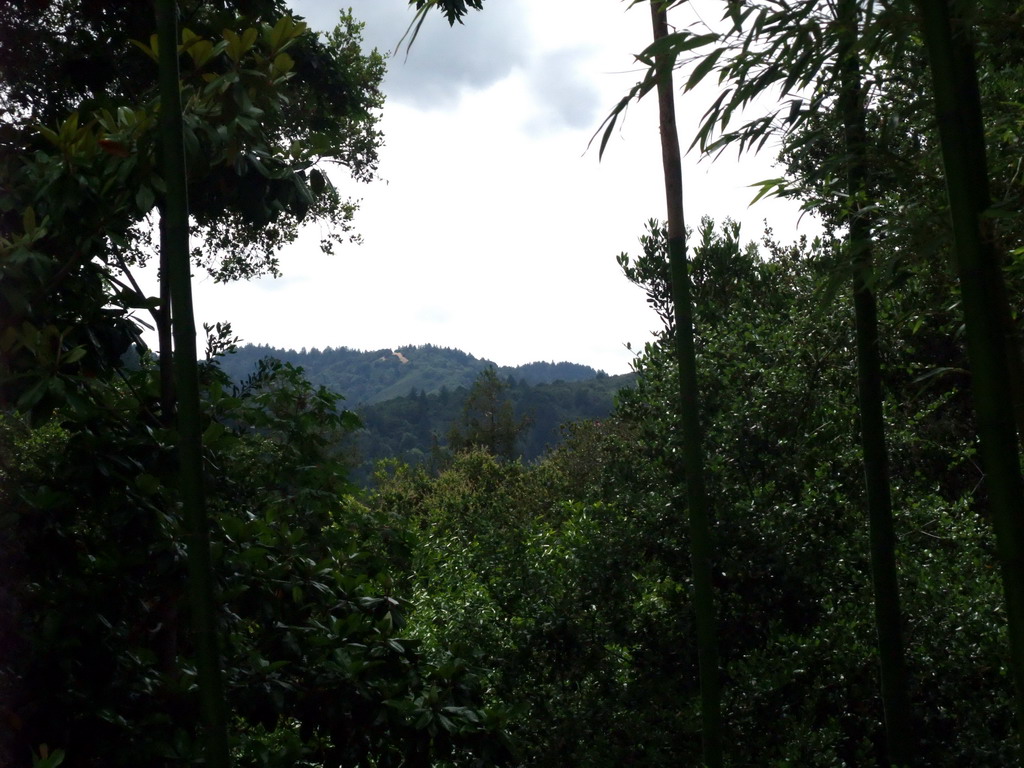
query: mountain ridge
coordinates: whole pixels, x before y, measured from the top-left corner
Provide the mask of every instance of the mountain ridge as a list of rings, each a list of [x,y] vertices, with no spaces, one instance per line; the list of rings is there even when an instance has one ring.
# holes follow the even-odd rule
[[[312,383],[324,386],[344,396],[348,407],[358,407],[405,396],[414,391],[437,395],[445,389],[452,391],[460,387],[468,388],[483,370],[492,367],[503,380],[530,385],[582,381],[608,376],[605,372],[579,363],[537,361],[517,366],[500,366],[493,362],[459,350],[427,344],[368,350],[356,350],[345,347],[332,347],[295,350],[277,348],[266,345],[247,344],[221,359],[221,366],[233,380],[240,381],[251,373],[259,359],[270,357],[302,367]]]
[[[517,443],[519,454],[524,461],[534,460],[561,441],[561,424],[581,420],[605,419],[612,412],[618,390],[633,385],[635,373],[613,376],[584,365],[566,362],[534,362],[519,366],[501,366],[458,350],[424,345],[364,351],[340,348],[285,350],[264,345],[248,344],[219,360],[224,371],[238,383],[252,374],[259,359],[270,357],[302,367],[308,380],[344,396],[343,407],[355,411],[364,424],[353,437],[355,453],[352,477],[364,484],[370,481],[376,461],[392,457],[413,465],[428,463],[438,450],[446,450],[450,428],[459,420],[470,389],[483,371],[494,367],[503,387],[502,397],[514,410],[515,418],[526,425]]]

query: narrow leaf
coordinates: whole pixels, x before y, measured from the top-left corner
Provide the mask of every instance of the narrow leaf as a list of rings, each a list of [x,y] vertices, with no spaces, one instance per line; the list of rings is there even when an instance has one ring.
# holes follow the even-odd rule
[[[778,196],[785,188],[786,180],[782,177],[778,178],[763,180],[748,186],[758,188],[760,190],[748,205],[752,205],[758,202],[761,198],[772,196]]]
[[[702,60],[694,69],[684,87],[685,92],[691,90],[704,79],[704,78],[714,67],[720,57],[726,48],[718,48]]]

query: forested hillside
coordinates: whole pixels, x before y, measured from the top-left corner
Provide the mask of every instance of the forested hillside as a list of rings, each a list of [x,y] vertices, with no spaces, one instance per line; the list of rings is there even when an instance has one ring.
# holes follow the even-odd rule
[[[586,366],[567,362],[555,363],[538,362],[516,367],[500,367],[460,351],[428,345],[367,352],[343,348],[297,352],[247,344],[220,359],[221,368],[235,381],[241,384],[263,360],[275,360],[301,368],[308,380],[345,398],[344,403],[360,417],[363,427],[353,436],[351,450],[358,467],[355,476],[366,482],[372,475],[375,463],[392,457],[416,465],[435,463],[449,450],[451,432],[462,417],[470,391],[483,373],[490,371],[500,384],[500,403],[507,403],[521,427],[517,432],[513,457],[532,462],[562,440],[562,425],[577,421],[603,419],[611,414],[618,391],[636,380],[632,373],[612,377]]]
[[[355,409],[364,427],[355,436],[356,454],[364,469],[360,476],[367,476],[374,463],[382,459],[395,458],[413,465],[429,464],[450,449],[452,429],[458,427],[466,409],[472,386],[449,390],[446,386],[436,395],[412,390],[406,397],[392,399]],[[513,419],[520,424],[512,454],[526,463],[533,461],[561,442],[563,425],[579,421],[603,420],[611,415],[619,391],[633,384],[636,378],[631,374],[612,377],[604,376],[572,382],[560,381],[530,385],[523,379],[497,379],[502,389],[494,396],[497,407],[507,403]]]
[[[339,188],[376,174],[384,59],[360,46],[360,24],[345,12],[332,34],[315,34],[279,0],[156,0],[156,4],[112,3],[0,3],[0,576],[0,766],[327,768],[677,768],[1003,768],[1024,765],[1024,343],[1024,13],[1004,2],[737,0],[722,4],[716,30],[671,28],[661,0],[627,5],[652,17],[652,44],[637,56],[640,80],[611,113],[597,144],[602,153],[625,107],[657,93],[667,218],[654,217],[618,264],[663,323],[624,378],[561,362],[504,370],[460,352],[429,347],[284,353],[236,345],[228,324],[206,328],[206,355],[196,354],[190,275],[201,269],[220,282],[279,272],[278,254],[310,223],[327,233],[325,249],[346,240],[355,206]],[[694,152],[776,147],[780,174],[759,190],[792,198],[823,225],[820,238],[746,237],[733,220],[684,222],[680,154],[692,138]],[[695,138],[678,136],[673,98],[707,81],[719,88]],[[451,24],[494,12],[485,0],[409,0],[410,41],[426,14],[443,13]],[[136,270],[151,258],[161,267],[156,296],[142,289]],[[463,135],[437,150],[456,163]],[[153,351],[141,344],[145,325],[157,335]]]

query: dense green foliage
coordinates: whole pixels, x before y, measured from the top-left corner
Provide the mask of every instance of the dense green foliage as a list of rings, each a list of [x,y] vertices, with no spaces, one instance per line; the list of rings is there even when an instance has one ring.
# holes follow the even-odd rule
[[[131,270],[151,258],[155,212],[165,204],[166,183],[157,169],[162,159],[156,135],[159,110],[151,18],[122,7],[120,15],[131,19],[135,46],[107,3],[41,3],[61,7],[33,14],[6,7],[0,18],[4,39],[12,42],[0,59],[5,115],[0,132],[0,172],[3,178],[0,307],[6,329],[0,340],[3,407],[34,408],[41,414],[81,388],[81,379],[113,371],[126,348],[140,337],[137,313],[146,311],[170,360],[169,295],[146,296]],[[197,237],[192,257],[220,281],[277,271],[280,246],[295,240],[300,222],[318,220],[331,227],[327,246],[345,237],[355,210],[315,164],[326,159],[345,165],[356,179],[372,178],[380,137],[375,127],[383,65],[381,56],[359,54],[359,25],[347,15],[326,40],[312,34],[301,22],[279,14],[275,3],[256,3],[250,17],[220,6],[188,5],[191,26],[182,28],[181,59],[185,155],[191,218]],[[17,57],[39,36],[44,59],[31,68]],[[132,77],[91,80],[95,73],[123,60]],[[308,120],[296,128],[291,116],[300,107]],[[170,386],[165,380],[164,410],[172,411]],[[77,70],[74,63],[85,55],[94,65]]]
[[[478,735],[494,728],[489,715],[472,708],[478,696],[473,673],[462,661],[428,666],[403,632],[402,601],[396,597],[380,543],[387,525],[354,500],[335,446],[358,422],[352,414],[336,410],[337,396],[308,384],[294,367],[265,365],[241,390],[233,390],[213,365],[205,373],[206,460],[210,506],[215,520],[215,560],[234,750],[240,765],[385,765],[477,748]],[[3,744],[10,765],[43,743],[61,747],[80,765],[132,765],[192,759],[195,720],[192,647],[185,616],[181,519],[166,502],[174,491],[160,479],[170,457],[165,437],[145,428],[155,405],[155,370],[149,365],[103,393],[103,403],[86,418],[65,418],[33,431],[14,416],[3,419],[4,564],[12,586],[4,602],[18,607],[19,622],[6,628],[3,691],[14,729],[12,743]],[[112,756],[109,744],[125,745]]]
[[[151,211],[172,211],[171,184],[155,134],[158,116],[172,112],[155,92],[156,39],[140,33],[133,48],[109,5],[88,3],[40,9],[37,17],[4,6],[5,40],[64,41],[34,52],[49,57],[41,66],[19,68],[15,49],[5,48],[0,263],[0,376],[4,650],[0,678],[4,727],[0,734],[0,764],[150,765],[200,761],[197,695],[209,689],[201,667],[223,667],[234,759],[250,765],[409,765],[440,759],[501,761],[500,715],[481,710],[474,671],[457,659],[430,665],[402,635],[402,614],[377,543],[384,528],[354,501],[335,445],[358,421],[336,408],[337,396],[311,385],[293,367],[264,367],[239,390],[210,362],[201,374],[202,405],[188,422],[203,434],[199,467],[212,517],[213,628],[223,659],[198,653],[206,630],[189,622],[199,603],[186,601],[186,541],[195,538],[184,521],[179,445],[185,405],[166,375],[171,354],[168,296],[145,297],[129,270],[149,256]],[[325,158],[344,164],[356,178],[368,178],[375,168],[381,57],[359,53],[359,27],[346,13],[335,31],[321,39],[272,3],[254,3],[245,15],[232,7],[190,5],[179,51],[188,191],[195,231],[204,246],[193,255],[220,280],[277,270],[276,252],[306,219],[333,225],[330,240],[346,230],[353,210],[315,164]],[[129,371],[121,354],[138,335],[134,309],[148,310],[161,335],[159,365],[146,355]],[[81,83],[72,67],[83,51],[97,65],[128,55],[130,76]],[[230,346],[230,329],[217,327],[209,343],[214,351]],[[175,328],[192,320],[181,294],[175,300]],[[121,14],[151,30],[153,19],[124,7]]]
[[[688,538],[671,513],[678,437],[673,406],[676,381],[667,337],[649,346],[638,361],[638,387],[624,391],[614,419],[575,426],[565,444],[536,466],[503,465],[478,452],[459,457],[437,477],[400,468],[382,478],[376,505],[395,516],[406,515],[417,534],[408,569],[415,595],[411,630],[437,652],[455,647],[476,653],[490,673],[491,694],[513,710],[513,729],[527,765],[693,765],[700,757],[697,678],[689,588]],[[881,761],[884,747],[874,659],[873,622],[856,418],[849,301],[831,295],[826,245],[740,247],[737,229],[705,223],[698,234],[694,268],[713,509],[720,559],[715,578],[721,611],[728,763],[735,765],[871,765]],[[885,336],[883,352],[900,540],[901,573],[907,587],[908,650],[919,729],[912,738],[922,766],[1005,765],[1011,760],[1009,695],[997,575],[988,563],[993,543],[981,510],[967,395],[960,376],[936,371],[961,368],[962,349],[945,343],[958,323],[952,313],[937,313],[917,326],[896,322],[901,333]],[[900,319],[929,287],[915,278],[882,305],[884,319]],[[657,229],[645,239],[645,256],[629,261],[647,274],[653,296],[666,288],[653,267],[665,242]]]

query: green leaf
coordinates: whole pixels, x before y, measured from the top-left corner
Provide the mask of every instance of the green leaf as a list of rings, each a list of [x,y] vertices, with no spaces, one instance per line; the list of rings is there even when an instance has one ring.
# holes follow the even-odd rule
[[[24,231],[27,235],[31,235],[37,227],[36,215],[33,207],[29,206],[24,210],[22,218]]]
[[[67,354],[62,356],[62,362],[66,364],[72,364],[82,359],[86,353],[86,349],[82,346],[79,345],[71,349]]]
[[[691,90],[702,81],[707,74],[712,70],[726,48],[718,48],[706,57],[697,65],[687,81],[684,88],[687,91]]]
[[[651,66],[655,60],[663,56],[669,59],[674,65],[680,54],[694,50],[719,40],[719,35],[714,33],[696,35],[688,31],[683,31],[670,34],[655,41],[635,57],[640,61]]]
[[[803,99],[792,99],[790,103],[790,110],[786,121],[791,125],[795,124],[800,114],[801,108],[803,104]]]
[[[17,403],[18,409],[26,411],[29,410],[39,402],[46,393],[50,382],[50,378],[40,378],[36,383],[22,394]]]
[[[322,172],[315,168],[310,170],[309,175],[309,184],[310,188],[315,195],[320,195],[326,187],[327,182]]]
[[[228,431],[226,427],[219,422],[214,421],[210,423],[208,427],[204,430],[202,438],[204,445],[211,446],[215,446],[223,435]]]
[[[51,753],[48,749],[46,744],[41,744],[38,754],[33,751],[32,758],[32,764],[33,768],[56,768],[64,762],[65,755],[65,751],[61,749],[54,749]]]
[[[69,495],[65,492],[44,485],[37,487],[26,493],[22,493],[21,496],[27,504],[38,509],[53,509],[67,503],[70,499]]]
[[[148,46],[142,42],[134,39],[130,39],[129,42],[134,45],[142,51],[155,62],[158,62],[158,45],[155,34],[151,38],[151,45]]]
[[[147,495],[155,495],[160,489],[161,485],[159,480],[153,475],[147,473],[143,473],[135,478],[135,485],[138,490]]]
[[[56,146],[60,146],[60,137],[56,132],[44,126],[41,125],[37,127],[38,132],[48,141]]]
[[[286,53],[280,53],[275,57],[272,65],[275,72],[281,74],[285,74],[291,71],[294,67],[294,59]]]
[[[239,36],[234,30],[229,29],[225,29],[221,32],[223,39],[227,42],[226,53],[233,62],[237,63],[241,57],[242,53],[242,42]]]
[[[201,68],[207,63],[214,53],[214,46],[212,42],[208,40],[203,39],[195,42],[188,48],[188,52],[192,60],[194,65],[197,69]]]
[[[270,48],[272,52],[277,51],[282,45],[290,19],[285,15],[277,21],[270,34]]]
[[[763,180],[748,186],[761,189],[748,205],[753,205],[765,196],[778,196],[786,187],[786,178],[778,178]]]
[[[250,27],[244,31],[241,37],[241,41],[243,48],[243,53],[250,51],[258,38],[258,33],[257,29]]]
[[[136,193],[135,200],[138,207],[141,212],[146,213],[153,209],[155,202],[155,196],[151,187],[145,184],[140,186]]]
[[[307,29],[307,25],[303,22],[296,22],[291,16],[282,16],[277,22],[271,31],[269,37],[269,45],[271,53],[277,53],[282,49],[287,47]]]

